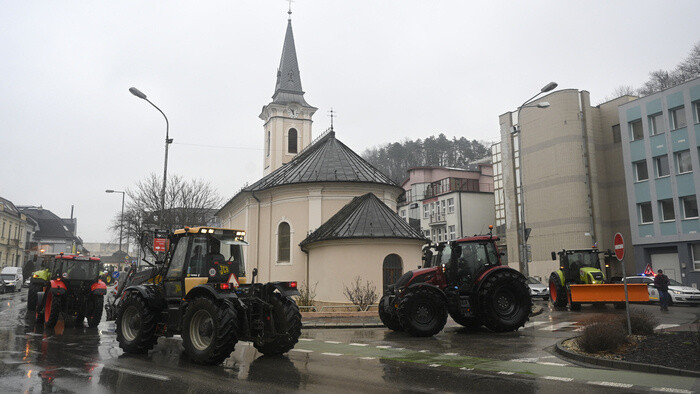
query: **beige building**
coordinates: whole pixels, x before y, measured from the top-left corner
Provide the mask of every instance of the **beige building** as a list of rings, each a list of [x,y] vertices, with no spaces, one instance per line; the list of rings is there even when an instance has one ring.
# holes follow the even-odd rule
[[[501,142],[493,151],[499,157],[493,161],[500,164],[498,174],[503,193],[499,193],[500,187],[496,189],[497,206],[504,211],[505,231],[509,264],[515,268],[519,266],[520,223],[519,186],[519,165],[518,156],[522,154],[524,197],[524,218],[527,228],[531,229],[528,241],[531,259],[528,265],[529,274],[547,280],[551,272],[558,268],[558,263],[551,260],[551,251],[597,247],[602,250],[613,249],[613,235],[619,231],[626,240],[631,240],[620,136],[618,106],[634,99],[629,95],[592,107],[588,91],[569,89],[550,93],[531,103],[550,102],[550,108],[527,107],[521,110],[519,123],[521,132],[513,136],[511,132],[517,112],[507,112],[499,117]],[[608,259],[607,276],[621,276],[621,265],[614,259]],[[634,257],[628,247],[626,259],[628,272],[632,272]]]
[[[27,236],[27,219],[25,215],[18,210],[12,202],[0,197],[0,268],[9,266],[22,267],[24,263]]]
[[[332,127],[312,142],[311,137],[312,117],[316,109],[305,102],[300,81],[291,24],[289,20],[272,103],[264,107],[260,116],[264,123],[264,178],[241,190],[215,214],[224,228],[245,229],[250,246],[246,248],[247,271],[258,268],[260,281],[293,280],[316,286],[317,300],[329,302],[347,302],[342,289],[357,276],[373,283],[380,293],[383,285],[396,280],[404,270],[413,268],[421,264],[421,248],[425,240],[395,213],[398,196],[403,192],[401,188],[337,139]]]

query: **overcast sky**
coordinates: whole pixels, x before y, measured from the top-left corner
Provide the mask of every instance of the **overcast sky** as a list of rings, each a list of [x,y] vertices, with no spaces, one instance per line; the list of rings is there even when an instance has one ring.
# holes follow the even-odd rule
[[[258,118],[262,106],[271,101],[287,21],[287,2],[282,0],[250,1],[0,1],[0,195],[19,205],[40,205],[66,218],[74,204],[80,236],[87,242],[111,242],[117,238],[106,230],[110,219],[120,211],[120,195],[104,193],[105,189],[126,189],[150,173],[163,174],[165,120],[152,106],[127,92],[135,85],[168,115],[173,143],[170,148],[169,173],[211,181],[225,200],[262,175],[263,122]],[[292,4],[295,41],[306,101],[319,108],[314,118],[314,137],[329,127],[328,109],[336,111],[335,127],[338,138],[358,153],[375,145],[438,134],[492,141],[499,139],[498,115],[513,109],[551,80],[561,87],[589,90],[595,105],[621,84],[641,86],[651,70],[673,68],[700,38],[700,1],[532,1],[524,2],[295,0]]]

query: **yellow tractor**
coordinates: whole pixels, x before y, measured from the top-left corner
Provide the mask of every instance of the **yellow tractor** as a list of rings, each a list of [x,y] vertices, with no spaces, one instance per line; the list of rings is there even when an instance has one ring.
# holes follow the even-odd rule
[[[550,300],[555,307],[564,307],[568,304],[572,311],[580,310],[582,303],[600,304],[611,303],[617,308],[625,308],[625,295],[624,284],[609,284],[602,270],[599,256],[602,252],[597,249],[563,250],[559,252],[552,252],[552,260],[556,260],[559,255],[560,269],[552,273],[549,280]],[[629,302],[649,302],[647,285],[627,284]]]

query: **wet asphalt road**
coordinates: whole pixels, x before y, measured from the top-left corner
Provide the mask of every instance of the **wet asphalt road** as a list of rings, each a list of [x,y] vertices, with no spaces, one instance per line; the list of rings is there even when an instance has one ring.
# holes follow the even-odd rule
[[[263,357],[249,343],[239,342],[234,353],[221,366],[205,367],[193,364],[184,356],[180,338],[161,338],[152,352],[143,356],[124,355],[116,341],[113,322],[102,322],[97,329],[66,327],[61,321],[53,331],[35,327],[33,316],[26,317],[26,289],[19,293],[0,295],[0,392],[163,393],[258,392],[435,392],[552,393],[565,391],[583,393],[603,393],[663,391],[685,393],[700,391],[700,379],[588,368],[571,364],[555,356],[551,349],[558,339],[574,336],[582,321],[600,314],[622,313],[611,308],[584,308],[581,313],[547,310],[518,332],[497,334],[485,331],[469,332],[452,323],[434,338],[413,338],[381,328],[351,329],[306,329],[294,350],[284,357]],[[678,307],[663,316],[662,323],[671,326],[690,322],[697,318],[699,307]],[[655,312],[658,307],[641,306]]]

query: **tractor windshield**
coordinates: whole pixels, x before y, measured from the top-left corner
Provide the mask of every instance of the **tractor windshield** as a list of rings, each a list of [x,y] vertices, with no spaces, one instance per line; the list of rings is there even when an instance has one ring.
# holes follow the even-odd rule
[[[577,270],[584,267],[600,268],[598,253],[592,252],[574,252],[568,256],[569,263],[571,267]]]
[[[99,276],[100,264],[94,261],[67,260],[63,264],[63,277],[70,280],[94,280]]]
[[[245,266],[243,252],[243,247],[249,244],[233,236],[229,237],[225,235],[215,235],[214,238],[220,242],[220,252],[226,261],[232,261],[234,268],[234,273],[238,278],[245,277]]]
[[[463,283],[471,283],[484,266],[489,265],[494,265],[498,263],[498,259],[494,245],[490,242],[465,242],[460,244],[461,253],[457,261],[457,279]]]

